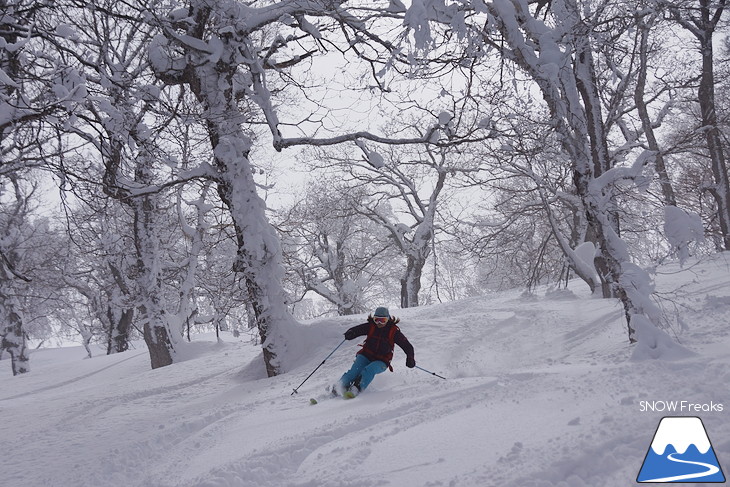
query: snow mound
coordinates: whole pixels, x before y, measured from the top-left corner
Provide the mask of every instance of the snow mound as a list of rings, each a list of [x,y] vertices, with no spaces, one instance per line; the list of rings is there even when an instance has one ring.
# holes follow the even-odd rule
[[[657,327],[642,315],[633,315],[631,321],[631,325],[634,329],[637,342],[631,357],[632,360],[637,361],[652,359],[675,360],[681,360],[695,355],[694,353],[676,342],[665,332]]]

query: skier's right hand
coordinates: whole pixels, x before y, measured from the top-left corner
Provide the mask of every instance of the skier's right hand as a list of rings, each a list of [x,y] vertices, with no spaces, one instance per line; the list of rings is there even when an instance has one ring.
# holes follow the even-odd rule
[[[349,329],[344,334],[345,339],[350,340],[352,340],[356,338],[357,336],[354,331],[355,330]]]

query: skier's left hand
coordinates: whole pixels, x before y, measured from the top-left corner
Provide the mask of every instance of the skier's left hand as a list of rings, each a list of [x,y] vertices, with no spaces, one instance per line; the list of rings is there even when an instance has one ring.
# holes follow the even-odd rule
[[[412,357],[407,357],[406,364],[407,368],[411,368],[415,367],[416,363],[414,358]]]

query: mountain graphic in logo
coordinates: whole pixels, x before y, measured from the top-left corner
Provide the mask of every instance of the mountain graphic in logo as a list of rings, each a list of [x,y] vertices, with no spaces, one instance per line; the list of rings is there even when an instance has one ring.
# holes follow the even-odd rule
[[[701,419],[697,417],[665,417],[660,422],[637,478],[637,482],[646,483],[683,482],[706,483],[722,483],[726,481]]]

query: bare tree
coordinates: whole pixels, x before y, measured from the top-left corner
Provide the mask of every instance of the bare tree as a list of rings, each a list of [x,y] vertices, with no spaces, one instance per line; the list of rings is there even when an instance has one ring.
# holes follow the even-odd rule
[[[28,295],[17,288],[30,284],[32,279],[24,274],[21,264],[24,255],[17,250],[18,241],[30,220],[30,202],[34,189],[26,193],[22,188],[27,184],[29,170],[45,165],[55,152],[49,130],[51,120],[63,121],[70,110],[81,101],[85,93],[82,79],[78,73],[42,49],[42,37],[48,33],[42,20],[54,9],[52,5],[23,0],[8,0],[0,3],[0,131],[0,213],[2,217],[2,230],[0,234],[0,326],[2,332],[2,349],[10,352],[14,375],[29,371],[27,350],[28,324],[22,310],[21,296]]]
[[[80,73],[54,56],[53,52],[44,49],[44,40],[54,35],[52,26],[48,26],[47,19],[55,13],[54,5],[25,0],[6,0],[0,5],[3,14],[0,20],[0,115],[0,177],[46,165],[55,153],[52,134],[49,130],[52,120],[60,125],[68,121],[68,114],[83,101],[86,94],[83,78]]]
[[[637,16],[637,34],[638,38],[637,47],[639,61],[636,84],[634,91],[634,100],[648,147],[655,155],[655,166],[664,200],[665,206],[677,206],[677,202],[674,189],[667,169],[664,155],[657,138],[656,131],[661,125],[661,120],[653,120],[650,115],[646,95],[650,50],[649,42],[652,30],[658,20],[659,13],[653,12],[643,16]],[[667,112],[660,110],[660,115]]]
[[[13,375],[30,372],[27,340],[28,336],[19,298],[32,280],[23,273],[19,266],[21,256],[17,251],[16,247],[21,243],[23,226],[27,224],[29,196],[23,193],[20,184],[16,178],[10,177],[13,204],[2,205],[4,210],[0,215],[0,231],[3,236],[0,240],[0,350],[7,351],[11,357],[11,364]],[[7,188],[0,186],[0,194],[5,200],[7,196],[3,194]]]
[[[374,288],[383,287],[384,275],[389,273],[392,262],[387,257],[392,246],[388,233],[361,213],[366,200],[364,188],[352,188],[334,179],[325,179],[308,184],[305,198],[283,212],[282,221],[277,224],[282,236],[287,267],[295,273],[302,284],[304,293],[312,291],[336,306],[339,315],[348,315],[362,313],[368,308],[368,296],[372,296]]]
[[[326,165],[333,166],[347,174],[348,184],[359,192],[364,192],[369,196],[361,202],[351,205],[353,209],[370,219],[387,232],[392,243],[405,261],[400,278],[400,305],[404,308],[420,306],[419,295],[425,265],[432,252],[437,226],[438,205],[442,202],[449,177],[470,169],[471,163],[467,164],[453,148],[424,145],[414,145],[399,149],[393,146],[383,146],[376,150],[359,140],[360,157],[342,154],[320,152],[315,157]],[[451,117],[444,113],[442,124],[447,125]]]
[[[718,121],[716,100],[715,61],[713,45],[716,31],[725,11],[726,1],[720,0],[714,3],[710,0],[698,0],[698,7],[690,7],[689,2],[683,3],[664,2],[671,15],[672,19],[694,36],[698,40],[702,64],[697,95],[701,113],[701,129],[704,134],[706,146],[710,157],[714,184],[707,188],[715,199],[719,224],[725,250],[730,250],[730,182],[724,147]]]
[[[55,310],[63,299],[55,263],[62,259],[61,247],[57,233],[50,227],[48,219],[37,216],[35,205],[37,185],[10,176],[9,183],[0,183],[0,200],[4,201],[0,209],[0,349],[8,352],[11,357],[11,366],[15,376],[30,371],[28,341],[32,338],[43,340],[50,338],[50,322],[58,316]]]

